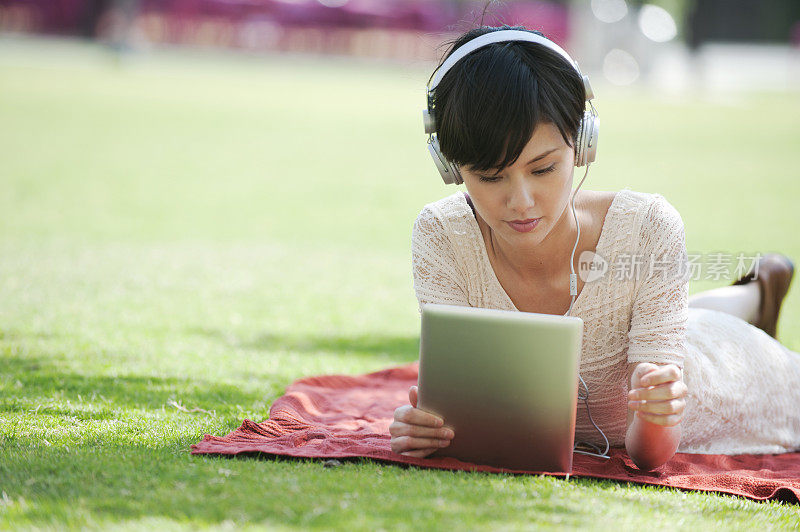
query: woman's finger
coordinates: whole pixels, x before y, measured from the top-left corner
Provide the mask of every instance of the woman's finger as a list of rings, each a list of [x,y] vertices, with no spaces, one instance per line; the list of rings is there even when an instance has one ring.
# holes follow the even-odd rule
[[[644,388],[637,388],[630,391],[628,395],[628,400],[647,400],[651,401],[664,400],[668,400],[686,397],[688,389],[682,381],[672,381],[652,387]]]
[[[389,427],[390,434],[394,437],[406,436],[432,438],[435,439],[453,439],[454,433],[452,429],[445,427],[441,428],[429,427],[424,427],[416,425],[410,425],[401,421],[394,421]]]
[[[431,427],[443,427],[443,419],[435,415],[416,408],[414,408],[409,405],[404,405],[406,406],[398,408],[395,412],[395,420],[401,421],[411,425],[417,425]]]
[[[409,390],[409,399],[411,406],[415,408],[417,407],[418,397],[418,387],[416,386],[411,386]]]
[[[657,385],[668,382],[682,380],[681,370],[675,364],[669,364],[644,375],[640,380],[640,386],[644,387]]]
[[[439,448],[430,448],[426,449],[418,449],[416,450],[403,452],[398,454],[406,456],[414,457],[423,458],[435,452]]]
[[[392,447],[395,452],[402,452],[408,450],[431,448],[440,448],[448,446],[450,443],[450,439],[423,438],[408,436],[401,436],[392,439]]]
[[[675,414],[669,415],[664,415],[644,413],[637,410],[635,414],[638,417],[648,422],[663,426],[674,426],[680,423],[683,416]]]
[[[682,414],[685,408],[685,400],[681,399],[674,399],[666,401],[653,401],[641,402],[633,401],[629,402],[630,409],[645,413],[658,414],[663,415]]]

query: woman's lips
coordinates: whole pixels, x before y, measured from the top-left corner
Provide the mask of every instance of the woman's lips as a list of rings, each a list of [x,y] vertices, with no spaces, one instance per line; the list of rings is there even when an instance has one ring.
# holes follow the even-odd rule
[[[533,230],[538,224],[542,217],[525,222],[507,222],[515,231],[522,232],[528,232]]]

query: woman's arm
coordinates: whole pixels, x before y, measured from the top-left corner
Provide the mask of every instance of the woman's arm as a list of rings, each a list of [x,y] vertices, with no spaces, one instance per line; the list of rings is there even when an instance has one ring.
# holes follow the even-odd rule
[[[685,333],[688,316],[688,273],[684,226],[678,211],[662,197],[657,195],[656,199],[649,207],[642,221],[638,253],[643,254],[644,263],[655,267],[638,272],[635,283],[635,293],[628,336],[628,374],[629,396],[634,402],[629,404],[626,450],[639,469],[650,470],[660,466],[672,457],[680,444],[683,412],[687,390],[682,380],[683,357],[686,350]]]

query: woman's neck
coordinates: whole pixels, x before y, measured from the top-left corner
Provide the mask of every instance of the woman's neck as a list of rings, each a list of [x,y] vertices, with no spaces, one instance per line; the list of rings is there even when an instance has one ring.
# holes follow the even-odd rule
[[[503,266],[509,269],[516,275],[523,279],[538,279],[543,280],[555,278],[569,268],[569,262],[577,235],[577,229],[570,202],[560,217],[555,226],[544,241],[534,248],[530,249],[522,249],[498,238],[496,233],[482,220],[483,225],[488,234],[487,243],[487,251],[495,256]],[[588,219],[582,208],[582,194],[578,194],[575,201],[575,210],[582,227],[581,235],[582,239],[586,234]],[[477,220],[480,218],[470,202]]]

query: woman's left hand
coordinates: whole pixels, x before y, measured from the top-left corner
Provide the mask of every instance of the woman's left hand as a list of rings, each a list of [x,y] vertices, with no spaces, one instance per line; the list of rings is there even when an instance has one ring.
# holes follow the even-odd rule
[[[636,416],[649,422],[666,427],[675,426],[681,422],[686,402],[685,398],[689,390],[682,380],[682,370],[674,364],[659,366],[649,363],[640,363],[635,367],[631,376],[630,389],[628,396],[628,407],[636,412]]]

